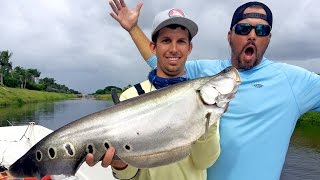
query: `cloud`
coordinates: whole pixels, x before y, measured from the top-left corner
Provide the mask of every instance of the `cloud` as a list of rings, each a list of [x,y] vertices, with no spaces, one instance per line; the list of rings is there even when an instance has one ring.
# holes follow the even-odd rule
[[[37,68],[41,73],[41,78],[48,76],[54,78],[58,84],[64,84],[70,88],[86,93],[90,93],[110,85],[122,87],[145,80],[150,69],[143,60],[127,32],[121,28],[117,22],[110,17],[111,10],[107,1],[72,0],[68,1],[58,0],[30,0],[26,1],[12,0],[1,0],[0,5],[0,50],[8,50],[13,53],[12,60],[14,66],[22,66],[26,68]],[[293,3],[289,0],[265,2],[272,9],[274,16],[274,25],[272,31],[272,41],[265,55],[271,59],[297,65],[320,73],[320,53],[318,49],[320,43],[317,39],[318,30],[320,26],[320,12],[316,10],[320,3],[312,0],[298,1]],[[209,58],[214,59],[221,58],[225,59],[231,55],[227,41],[227,34],[233,12],[240,5],[247,1],[211,1],[207,0],[197,1],[190,0],[180,1],[167,1],[145,0],[139,20],[139,24],[145,32],[148,37],[150,37],[152,21],[156,13],[162,10],[174,7],[184,9],[197,23],[199,27],[199,34],[193,39],[194,49],[189,59]],[[130,7],[135,9],[137,0],[125,2]]]

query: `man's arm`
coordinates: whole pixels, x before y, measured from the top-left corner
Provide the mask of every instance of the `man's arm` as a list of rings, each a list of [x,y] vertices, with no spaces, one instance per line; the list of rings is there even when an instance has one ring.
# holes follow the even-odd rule
[[[130,10],[125,3],[124,0],[114,0],[109,2],[109,4],[113,10],[114,11],[109,14],[117,21],[118,21],[122,28],[123,28],[127,31],[128,31],[131,37],[138,49],[144,60],[148,60],[153,54],[151,51],[150,46],[149,48],[150,41],[138,25],[137,23],[141,8],[143,4],[144,3],[138,3],[135,10]]]
[[[191,157],[196,168],[200,169],[201,170],[205,170],[214,164],[220,154],[220,145],[219,124],[219,120],[218,121],[210,127],[208,132],[207,134],[202,136],[193,144],[192,145],[192,150]]]
[[[282,68],[288,78],[289,81],[291,85],[291,88],[293,92],[298,105],[301,112],[303,114],[308,111],[320,111],[320,76],[317,74],[309,71],[303,68],[297,66],[291,65],[282,64]]]

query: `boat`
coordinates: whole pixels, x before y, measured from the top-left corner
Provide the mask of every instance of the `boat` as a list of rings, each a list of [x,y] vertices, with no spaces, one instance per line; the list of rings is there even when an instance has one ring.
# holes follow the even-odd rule
[[[40,125],[36,125],[34,122],[30,122],[26,125],[16,125],[10,126],[0,127],[0,180],[36,180],[37,178],[30,177],[26,178],[16,178],[11,175],[8,170],[8,167],[12,164],[22,156],[34,145],[43,138],[52,132],[52,130],[47,128]],[[113,177],[111,167],[103,168],[99,163],[93,167],[89,167],[86,163],[83,163],[75,175],[76,176],[69,176],[59,175],[45,176],[42,180],[99,180],[114,180],[115,178]]]

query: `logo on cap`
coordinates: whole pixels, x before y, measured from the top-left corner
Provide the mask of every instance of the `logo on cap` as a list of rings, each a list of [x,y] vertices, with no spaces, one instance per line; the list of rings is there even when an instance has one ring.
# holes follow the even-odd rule
[[[169,16],[170,18],[175,17],[185,17],[185,15],[182,10],[178,9],[171,9],[169,12]]]

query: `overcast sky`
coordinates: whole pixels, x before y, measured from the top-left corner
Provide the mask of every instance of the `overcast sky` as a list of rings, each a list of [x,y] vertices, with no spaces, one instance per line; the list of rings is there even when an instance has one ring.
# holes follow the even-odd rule
[[[86,93],[91,93],[98,89],[111,85],[122,87],[145,80],[150,69],[139,54],[129,36],[109,14],[111,10],[107,0],[0,0],[0,50],[8,50],[13,53],[11,60],[14,67],[19,66],[26,68],[37,68],[41,73],[40,78],[49,77],[56,79],[56,83],[63,84],[70,88]],[[273,11],[274,19],[271,42],[265,56],[270,59],[300,66],[315,72],[320,72],[320,42],[318,36],[320,32],[320,2],[315,0],[282,0],[264,1]],[[226,59],[230,57],[230,51],[227,41],[227,35],[234,10],[240,5],[248,1],[238,0],[225,0],[221,1],[207,0],[145,0],[141,11],[140,18],[138,23],[150,38],[152,21],[156,13],[166,9],[174,7],[183,9],[188,16],[195,20],[199,27],[199,32],[193,41],[194,48],[189,59]],[[137,0],[126,0],[127,5],[131,8],[135,8],[137,2],[142,2]]]

